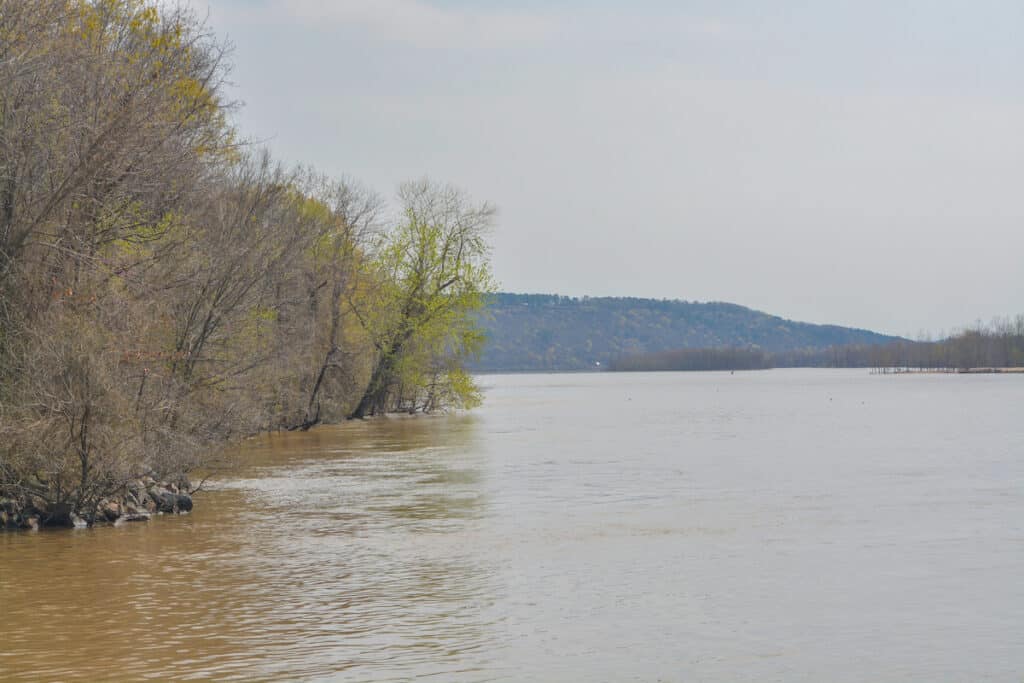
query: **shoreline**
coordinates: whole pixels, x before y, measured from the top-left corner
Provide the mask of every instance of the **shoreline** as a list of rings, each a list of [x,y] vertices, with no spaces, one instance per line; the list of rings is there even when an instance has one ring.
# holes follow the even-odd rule
[[[155,514],[181,514],[190,512],[193,508],[193,495],[198,489],[192,488],[191,483],[184,477],[174,480],[157,480],[149,475],[129,481],[118,493],[103,498],[97,501],[92,520],[87,520],[74,513],[70,503],[52,505],[30,495],[20,500],[12,497],[0,498],[0,531],[11,531],[71,528],[114,525],[129,522],[146,522]]]
[[[980,367],[958,368],[895,368],[888,367],[884,368],[871,368],[871,374],[1024,374],[1024,367]]]

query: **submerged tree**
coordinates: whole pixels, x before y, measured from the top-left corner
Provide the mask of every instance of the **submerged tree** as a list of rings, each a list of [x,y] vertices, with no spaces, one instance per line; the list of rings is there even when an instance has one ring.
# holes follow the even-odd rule
[[[462,368],[461,360],[477,352],[484,338],[475,322],[474,313],[481,309],[493,286],[488,260],[489,250],[485,237],[496,210],[488,203],[474,204],[457,189],[423,180],[402,185],[399,194],[404,212],[400,224],[381,238],[369,267],[363,297],[351,303],[376,352],[367,387],[350,417],[359,418],[383,412],[390,407],[433,408],[439,392],[445,392],[453,406],[471,405],[478,399],[474,385]]]

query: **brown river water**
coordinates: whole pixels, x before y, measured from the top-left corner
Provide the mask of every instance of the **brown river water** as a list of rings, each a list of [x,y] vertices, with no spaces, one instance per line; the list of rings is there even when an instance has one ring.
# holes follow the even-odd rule
[[[484,376],[486,406],[466,415],[378,420],[253,439],[240,448],[239,470],[198,495],[193,514],[110,528],[0,534],[0,681],[206,680],[453,681],[1024,681],[1024,376],[873,376],[863,371],[779,370],[767,372]]]

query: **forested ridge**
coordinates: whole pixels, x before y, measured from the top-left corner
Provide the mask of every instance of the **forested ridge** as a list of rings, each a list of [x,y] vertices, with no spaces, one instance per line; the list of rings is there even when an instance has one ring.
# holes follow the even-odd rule
[[[894,337],[860,329],[796,322],[730,303],[602,297],[575,298],[555,295],[499,293],[490,297],[481,321],[488,339],[481,356],[472,367],[481,371],[570,371],[604,367],[623,356],[680,349],[742,348],[773,352],[820,349],[844,345],[875,345],[895,341]]]
[[[265,430],[307,429],[315,424],[394,411],[428,411],[477,404],[480,395],[462,364],[484,341],[473,315],[491,289],[486,236],[495,210],[450,187],[423,180],[402,185],[395,208],[354,181],[329,178],[310,169],[286,167],[246,141],[231,123],[234,108],[225,91],[230,49],[186,8],[148,0],[0,0],[0,500],[4,515],[15,509],[35,511],[42,523],[68,523],[75,515],[92,524],[100,502],[117,496],[131,480],[181,480],[189,471],[214,467],[223,443]]]

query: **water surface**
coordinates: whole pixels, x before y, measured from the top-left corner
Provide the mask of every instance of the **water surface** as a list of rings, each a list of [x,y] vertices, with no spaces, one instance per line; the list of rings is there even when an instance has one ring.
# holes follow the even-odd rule
[[[484,376],[487,404],[469,415],[378,420],[260,438],[244,444],[239,471],[198,496],[194,514],[94,530],[0,534],[0,613],[5,618],[0,680],[193,679],[387,681],[695,681],[1021,681],[1024,667],[1024,376],[872,376],[862,371],[787,370],[767,372]]]

